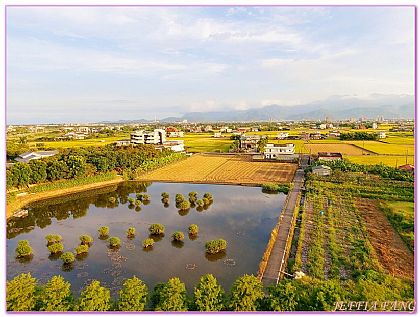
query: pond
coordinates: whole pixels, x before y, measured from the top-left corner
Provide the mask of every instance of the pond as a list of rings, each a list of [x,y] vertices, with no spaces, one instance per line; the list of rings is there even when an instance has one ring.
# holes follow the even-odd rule
[[[126,182],[114,186],[44,201],[28,206],[29,214],[26,218],[9,220],[7,224],[7,280],[23,272],[29,272],[43,284],[52,276],[60,274],[72,283],[73,292],[78,292],[93,279],[97,279],[110,288],[113,294],[120,288],[124,279],[135,275],[147,283],[150,290],[159,282],[165,282],[171,277],[178,276],[186,285],[190,292],[203,274],[212,273],[227,291],[235,279],[242,274],[255,274],[271,231],[275,225],[286,196],[282,194],[264,194],[260,188],[224,185]],[[63,267],[61,260],[50,256],[46,246],[45,235],[55,233],[62,235],[65,251],[72,251],[80,243],[79,235],[88,234],[95,238],[87,256],[77,259],[71,269]],[[205,210],[199,210],[192,208],[187,211],[179,211],[175,205],[175,193],[182,193],[187,198],[190,191],[197,191],[200,199],[205,192],[212,192],[215,201]],[[149,237],[148,228],[151,223],[161,223],[165,225],[165,236],[155,243],[152,250],[143,250],[142,241]],[[111,236],[119,236],[123,242],[119,251],[110,250],[106,240],[99,239],[97,229],[102,226],[109,226]],[[225,253],[211,256],[205,253],[205,244],[207,240],[222,238],[228,241],[228,247]],[[34,251],[32,259],[25,261],[15,259],[15,247],[21,239],[28,239]],[[150,204],[141,206],[141,210],[129,207],[128,198],[142,192],[147,192],[151,197]],[[173,243],[171,237],[172,233],[179,230],[185,233],[184,243]],[[200,227],[198,236],[194,239],[188,236],[188,226],[194,223]],[[165,207],[161,200],[161,192],[168,192],[170,196],[170,205]],[[136,227],[136,237],[130,240],[126,236],[126,230],[132,226]],[[110,197],[116,198],[114,203]]]

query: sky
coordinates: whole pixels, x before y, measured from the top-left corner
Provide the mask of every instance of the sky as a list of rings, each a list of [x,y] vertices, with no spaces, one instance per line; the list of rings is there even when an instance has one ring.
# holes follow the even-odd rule
[[[223,7],[7,7],[7,124],[78,122],[95,122],[109,120],[151,119],[182,115],[187,112],[245,110],[274,104],[291,106],[327,99],[333,96],[354,96],[368,99],[377,94],[414,95],[414,8],[408,7]]]

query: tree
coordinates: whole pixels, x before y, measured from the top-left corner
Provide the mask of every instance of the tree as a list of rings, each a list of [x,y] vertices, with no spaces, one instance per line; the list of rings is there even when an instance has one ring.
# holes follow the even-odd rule
[[[195,224],[191,224],[188,228],[188,230],[189,234],[194,236],[198,234],[199,230],[199,226]]]
[[[109,234],[109,227],[105,226],[103,226],[99,228],[98,231],[100,236],[103,237],[107,237]]]
[[[110,290],[100,285],[100,282],[94,279],[90,284],[85,287],[81,294],[77,308],[78,311],[108,311],[110,308]]]
[[[202,199],[198,199],[195,203],[197,206],[198,207],[203,207],[204,205],[204,201]]]
[[[53,160],[47,163],[47,179],[51,181],[53,181],[63,179],[68,177],[69,169],[66,163],[62,161]]]
[[[198,193],[196,192],[191,192],[187,195],[189,195],[189,199],[191,203],[195,202],[197,199]]]
[[[187,311],[187,295],[186,291],[185,284],[181,282],[179,278],[175,277],[170,279],[167,282],[160,291],[158,297],[158,302],[155,308],[156,311]]]
[[[139,279],[135,275],[131,279],[127,279],[124,281],[122,289],[119,291],[118,308],[121,311],[143,311],[147,302],[148,294],[148,289],[146,285]]]
[[[22,186],[27,186],[30,182],[32,172],[30,166],[26,163],[19,162],[14,164],[13,164],[9,171],[14,174],[14,178],[17,186],[21,187]]]
[[[264,297],[263,286],[260,280],[252,275],[245,274],[236,280],[233,285],[231,291],[231,295],[229,305],[230,308],[235,311],[255,311],[259,308],[259,303]]]
[[[264,152],[264,148],[268,142],[268,141],[267,137],[263,137],[258,141],[257,145],[258,151],[259,152],[261,153]]]
[[[55,243],[48,246],[48,250],[49,250],[51,254],[55,254],[60,253],[64,250],[64,246],[60,241],[59,243]]]
[[[182,194],[178,193],[177,195],[176,193],[175,199],[176,203],[180,203],[185,200],[185,198]]]
[[[153,235],[160,235],[164,234],[165,229],[164,225],[160,224],[151,224],[149,228],[149,232]]]
[[[70,264],[74,262],[75,261],[75,257],[73,253],[71,252],[67,252],[63,253],[60,257],[60,258],[63,262],[63,264]]]
[[[162,199],[166,199],[165,198],[169,199],[169,193],[165,192],[164,191],[161,195]]]
[[[152,247],[155,242],[152,238],[148,238],[144,240],[143,241],[143,248],[147,248]]]
[[[73,300],[71,290],[71,284],[64,280],[63,276],[53,276],[47,283],[43,289],[40,298],[41,306],[40,310],[45,311],[68,311],[71,309]]]
[[[267,299],[268,303],[268,309],[275,311],[294,311],[297,305],[297,290],[291,281],[284,280],[275,286],[270,286],[268,289],[268,293],[269,295]]]
[[[134,237],[136,232],[136,228],[134,227],[129,227],[127,231],[127,237],[132,238]]]
[[[84,234],[86,235],[81,235],[79,238],[81,242],[81,244],[89,246],[93,243],[93,239],[90,235]]]
[[[177,231],[173,233],[172,236],[173,241],[182,241],[184,240],[184,236],[183,232],[179,231]]]
[[[47,165],[44,161],[40,160],[32,160],[30,161],[29,162],[29,166],[31,170],[30,181],[33,184],[44,182],[47,178]]]
[[[89,246],[87,245],[82,245],[84,244],[77,246],[75,249],[75,251],[77,255],[81,255],[89,252]]]
[[[112,248],[116,248],[120,247],[121,243],[121,241],[119,237],[111,237],[110,239],[109,237],[108,243],[109,241],[109,246]]]
[[[195,309],[199,311],[221,311],[224,306],[224,292],[222,288],[218,283],[215,277],[211,274],[206,274],[200,278],[198,285],[194,288],[194,301]]]
[[[7,311],[30,311],[34,308],[35,304],[36,279],[32,277],[30,273],[26,274],[24,273],[17,276],[10,281],[7,281],[6,286],[6,307]]]
[[[47,244],[52,244],[57,243],[62,241],[62,236],[58,234],[49,234],[45,236],[46,241],[47,239]]]
[[[226,250],[227,246],[227,241],[223,239],[214,239],[216,240],[211,240],[205,243],[206,252],[210,254],[215,254],[222,251]]]
[[[20,240],[17,245],[16,250],[15,248],[16,257],[20,258],[21,257],[27,257],[31,255],[32,253],[33,252],[28,240]]]
[[[189,201],[183,200],[185,201],[183,201],[179,204],[179,208],[182,210],[188,210],[190,207],[191,206]]]
[[[80,155],[69,155],[68,157],[67,155],[65,162],[69,169],[69,178],[75,178],[83,176],[85,174],[86,164],[86,158]]]

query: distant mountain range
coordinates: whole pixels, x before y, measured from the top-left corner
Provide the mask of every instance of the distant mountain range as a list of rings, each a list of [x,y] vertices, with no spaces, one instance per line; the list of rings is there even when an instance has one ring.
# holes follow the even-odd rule
[[[180,117],[169,117],[160,119],[160,122],[174,122],[186,120],[189,122],[212,122],[247,121],[312,120],[322,120],[327,117],[333,120],[337,120],[363,117],[374,119],[378,117],[382,117],[386,119],[414,119],[414,96],[410,95],[373,95],[368,99],[362,99],[354,97],[344,96],[334,96],[322,101],[319,101],[306,104],[291,106],[273,105],[245,110],[236,110],[208,112],[193,112],[187,113]],[[144,123],[152,121],[142,120],[129,120],[119,121],[119,123]]]

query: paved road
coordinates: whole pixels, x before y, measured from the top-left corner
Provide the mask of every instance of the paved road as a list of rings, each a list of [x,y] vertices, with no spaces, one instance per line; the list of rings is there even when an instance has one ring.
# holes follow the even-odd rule
[[[294,211],[304,179],[304,171],[300,167],[296,172],[293,182],[294,182],[294,186],[289,195],[287,203],[281,214],[279,232],[268,260],[267,266],[263,276],[262,281],[265,286],[272,284],[276,284],[282,276],[281,272],[286,270],[287,262],[285,261],[287,240],[289,232],[292,228],[292,220]],[[302,158],[301,165],[303,168],[307,166],[309,157],[305,156]]]

